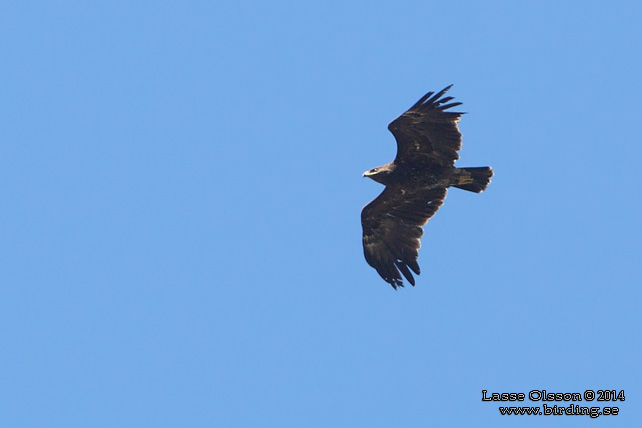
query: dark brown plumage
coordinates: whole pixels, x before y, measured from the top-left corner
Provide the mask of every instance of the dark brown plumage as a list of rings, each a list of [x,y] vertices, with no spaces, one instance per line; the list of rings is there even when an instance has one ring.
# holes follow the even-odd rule
[[[387,186],[383,192],[362,210],[363,243],[365,258],[369,265],[376,269],[380,276],[395,288],[404,285],[402,275],[414,286],[415,282],[411,271],[419,275],[420,269],[417,261],[423,227],[444,202],[448,187],[452,186],[478,193],[486,189],[493,174],[491,167],[459,168],[454,167],[461,145],[461,136],[457,124],[463,112],[445,111],[461,104],[449,96],[441,98],[452,86],[452,84],[436,94],[429,92],[407,111],[388,125],[397,142],[397,155],[393,162],[367,171],[363,175]]]

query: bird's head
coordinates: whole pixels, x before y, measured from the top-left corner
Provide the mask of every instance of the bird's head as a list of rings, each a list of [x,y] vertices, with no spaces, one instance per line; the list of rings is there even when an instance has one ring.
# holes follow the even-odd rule
[[[387,185],[388,177],[393,170],[394,169],[391,164],[387,164],[382,166],[374,168],[363,173],[363,177],[366,177],[371,179],[382,184]]]

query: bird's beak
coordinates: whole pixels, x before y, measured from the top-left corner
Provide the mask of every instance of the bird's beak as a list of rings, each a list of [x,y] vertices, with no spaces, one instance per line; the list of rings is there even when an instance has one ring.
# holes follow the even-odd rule
[[[369,172],[370,171],[365,171],[362,175],[362,177],[368,177],[370,175]]]

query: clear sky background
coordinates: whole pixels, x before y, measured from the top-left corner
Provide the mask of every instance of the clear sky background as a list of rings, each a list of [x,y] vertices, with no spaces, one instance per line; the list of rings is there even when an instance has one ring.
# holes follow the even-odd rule
[[[0,9],[0,175],[3,207],[0,211],[0,427],[525,427],[642,426],[641,314],[642,122],[642,4],[638,1],[416,1],[412,2],[288,1],[107,1],[2,2]],[[496,174],[488,191],[480,195],[454,189],[426,228],[419,260],[422,270],[416,286],[394,291],[363,260],[359,211],[383,189],[360,174],[395,157],[396,145],[386,126],[425,93],[453,83],[451,94],[463,103],[461,166],[492,165]],[[619,416],[500,416],[497,403],[481,402],[483,389],[494,392],[625,390],[626,402],[573,404],[619,406]]]

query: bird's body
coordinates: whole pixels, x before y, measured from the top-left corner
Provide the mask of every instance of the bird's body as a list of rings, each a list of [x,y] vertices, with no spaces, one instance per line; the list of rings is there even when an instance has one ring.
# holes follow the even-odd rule
[[[386,186],[384,191],[362,210],[363,244],[366,261],[375,269],[383,279],[394,287],[403,286],[402,274],[414,286],[415,282],[410,270],[419,275],[420,271],[417,261],[420,239],[423,234],[422,227],[442,205],[448,187],[456,187],[478,193],[486,188],[493,173],[491,167],[459,168],[454,166],[461,144],[461,135],[456,125],[462,113],[444,111],[461,104],[457,102],[448,104],[452,97],[442,97],[452,85],[436,94],[429,92],[407,111],[389,125],[389,129],[397,139],[398,149],[395,161],[368,171],[363,175]]]

